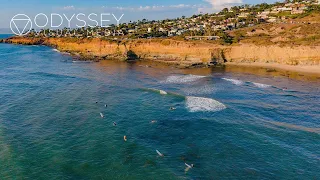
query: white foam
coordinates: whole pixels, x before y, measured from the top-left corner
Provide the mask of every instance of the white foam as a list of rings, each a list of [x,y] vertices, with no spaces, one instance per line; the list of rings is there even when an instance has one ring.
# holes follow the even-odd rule
[[[149,88],[148,88],[145,90],[159,93],[162,95],[167,95],[168,93],[166,91],[157,89]]]
[[[211,94],[217,91],[218,90],[214,87],[209,85],[206,85],[198,87],[186,88],[182,90],[188,95],[196,95]]]
[[[55,49],[53,49],[53,51],[57,52],[61,52],[59,50]]]
[[[195,97],[190,96],[186,97],[186,105],[190,112],[215,112],[220,111],[226,109],[226,106],[223,104],[213,99],[200,97]]]
[[[165,92],[167,91],[159,90],[160,94],[163,95],[167,95],[169,93]]]
[[[252,84],[259,88],[268,88],[272,86],[270,85],[264,84],[252,82]]]
[[[206,76],[190,75],[173,75],[175,76],[170,76],[164,81],[161,82],[166,83],[171,83],[175,84],[173,83],[181,84],[186,83],[193,82],[206,77]]]
[[[236,85],[242,85],[245,83],[243,81],[234,79],[222,78],[222,79],[230,82]]]

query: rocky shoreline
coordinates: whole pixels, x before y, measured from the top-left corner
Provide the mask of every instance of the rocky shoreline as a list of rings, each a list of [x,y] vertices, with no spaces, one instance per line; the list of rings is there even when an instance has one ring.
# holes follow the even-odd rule
[[[182,68],[205,67],[216,65],[235,64],[270,64],[282,66],[292,66],[291,70],[297,69],[301,66],[310,66],[320,68],[320,46],[305,46],[283,47],[274,45],[266,46],[259,46],[251,44],[241,44],[229,46],[200,42],[180,41],[176,41],[168,39],[146,40],[121,40],[82,39],[68,38],[34,38],[12,37],[0,41],[0,42],[5,43],[28,45],[44,45],[52,47],[64,53],[68,53],[78,60],[89,61],[97,61],[111,59],[123,61],[142,60],[147,60],[171,65]]]

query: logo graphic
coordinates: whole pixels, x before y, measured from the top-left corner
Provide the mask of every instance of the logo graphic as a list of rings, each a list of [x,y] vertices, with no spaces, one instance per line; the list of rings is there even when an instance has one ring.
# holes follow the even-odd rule
[[[21,36],[28,34],[31,31],[32,27],[32,22],[30,18],[27,15],[23,14],[17,14],[11,19],[10,24],[11,31],[16,35]]]
[[[38,36],[57,36],[60,27],[63,26],[64,22],[68,24],[65,27],[68,31],[62,30],[60,36],[82,36],[84,35],[83,31],[78,34],[78,30],[74,29],[72,34],[71,31],[72,27],[71,24],[73,24],[73,27],[82,28],[91,27],[86,29],[86,36],[91,36],[94,34],[99,34],[95,36],[103,34],[105,36],[109,36],[111,35],[116,36],[116,29],[112,31],[115,33],[107,32],[112,30],[104,29],[105,32],[94,32],[92,31],[102,30],[99,28],[93,28],[95,27],[110,28],[107,22],[110,22],[111,20],[115,21],[118,26],[119,26],[121,20],[124,15],[123,13],[118,19],[115,14],[109,13],[101,13],[100,15],[93,13],[87,15],[83,13],[75,14],[68,16],[64,14],[62,15],[55,13],[51,13],[49,17],[43,13],[38,13],[32,20],[28,15],[24,14],[18,14],[13,17],[10,22],[10,28],[13,34],[19,36],[23,36],[27,35],[32,31]],[[123,35],[122,30],[117,30],[119,35]],[[36,29],[41,29],[37,32],[33,27],[34,25]],[[90,22],[86,22],[87,18]],[[40,19],[40,25],[38,24]],[[99,21],[101,23],[99,26]],[[29,35],[33,36],[34,34]]]

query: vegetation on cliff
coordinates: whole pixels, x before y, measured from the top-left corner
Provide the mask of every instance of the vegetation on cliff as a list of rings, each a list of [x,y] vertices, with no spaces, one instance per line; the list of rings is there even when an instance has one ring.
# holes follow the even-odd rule
[[[229,32],[230,36],[234,39],[234,42],[248,43],[258,45],[271,45],[290,46],[299,45],[316,46],[320,44],[320,13],[313,13],[305,17],[296,19],[289,19],[286,23],[270,24],[266,24],[245,28]]]

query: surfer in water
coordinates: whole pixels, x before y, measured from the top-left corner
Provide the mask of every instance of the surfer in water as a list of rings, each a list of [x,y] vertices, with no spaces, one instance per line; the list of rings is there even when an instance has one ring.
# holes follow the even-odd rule
[[[104,116],[101,112],[100,114],[101,118],[104,118]]]
[[[106,105],[105,103],[105,107],[108,107],[107,103]]]
[[[117,123],[115,122],[112,123],[114,124],[112,125],[117,126]]]
[[[170,107],[171,112],[172,111],[177,109],[174,107]]]
[[[185,170],[185,172],[187,172],[195,166],[192,164],[190,165],[186,163],[184,164],[187,166]]]
[[[164,155],[160,152],[157,150],[156,149],[157,154],[161,157],[164,157]]]

